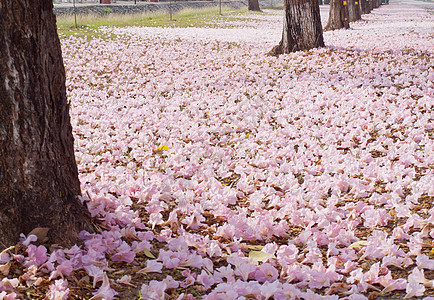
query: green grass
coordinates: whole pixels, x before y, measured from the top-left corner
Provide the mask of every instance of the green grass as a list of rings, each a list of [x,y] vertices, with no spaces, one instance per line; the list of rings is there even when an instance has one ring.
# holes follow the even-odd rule
[[[170,20],[169,13],[165,11],[160,11],[151,13],[131,14],[113,14],[99,15],[93,14],[77,15],[77,22],[78,28],[75,28],[75,24],[74,15],[62,15],[57,17],[58,34],[62,36],[68,36],[72,35],[91,38],[101,36],[98,32],[98,28],[102,26],[113,26],[117,27],[132,26],[163,27],[217,27],[219,23],[228,21],[245,20],[245,17],[241,18],[242,15],[253,14],[246,9],[235,10],[226,7],[222,7],[222,13],[220,16],[218,6],[213,8],[195,9],[187,9],[173,13],[172,20]]]

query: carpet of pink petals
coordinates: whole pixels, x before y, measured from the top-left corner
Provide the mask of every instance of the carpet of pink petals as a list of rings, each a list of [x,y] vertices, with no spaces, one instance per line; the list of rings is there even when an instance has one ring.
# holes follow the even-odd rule
[[[37,287],[42,277],[49,275],[48,299],[68,299],[71,293],[69,275],[79,269],[87,273],[96,299],[115,299],[122,286],[129,286],[145,299],[165,299],[164,295],[179,291],[179,299],[365,299],[401,291],[402,296],[432,299],[434,288],[434,108],[432,51],[434,47],[433,15],[420,8],[391,2],[351,25],[352,29],[324,33],[326,48],[273,57],[266,56],[266,52],[281,39],[281,12],[272,11],[219,30],[214,28],[104,28],[106,32],[120,34],[116,39],[85,39],[73,37],[62,39],[77,160],[83,192],[82,201],[86,201],[93,217],[100,222],[101,232],[91,234],[82,232],[85,247],[53,250],[33,244],[34,236],[22,237],[26,255],[18,255],[9,250],[0,253],[0,274],[6,275],[12,262],[22,265],[25,271],[20,277],[4,276],[0,283],[0,299],[22,298],[19,286]],[[142,265],[146,257],[146,265],[136,273],[144,279],[138,285],[129,274],[122,276],[122,266]],[[119,262],[120,269],[111,269],[112,262]],[[179,270],[179,276],[164,275]],[[200,296],[189,293],[191,286]]]

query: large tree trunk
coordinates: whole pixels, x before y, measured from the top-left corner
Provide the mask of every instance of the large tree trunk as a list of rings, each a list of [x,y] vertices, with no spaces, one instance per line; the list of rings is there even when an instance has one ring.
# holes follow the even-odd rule
[[[359,3],[359,0],[347,0],[348,2],[349,20],[349,22],[353,22],[361,19],[361,15]]]
[[[282,39],[279,44],[272,49],[269,53],[271,55],[276,55],[315,48],[324,46],[323,33],[320,17],[320,13],[318,0],[284,0],[285,8],[284,26],[283,30]]]
[[[326,26],[324,30],[328,31],[329,30],[343,29],[342,28],[348,29],[350,27],[349,24],[349,14],[347,2],[349,0],[331,0],[330,5],[328,24]]]
[[[257,0],[248,0],[248,10],[251,11],[260,11],[259,1]]]
[[[0,249],[16,243],[20,233],[28,234],[32,229],[39,227],[50,228],[48,235],[50,243],[57,243],[67,246],[79,242],[78,234],[82,229],[91,230],[90,216],[87,210],[77,197],[81,193],[74,153],[72,131],[69,115],[69,105],[66,98],[65,73],[53,10],[52,0],[0,0],[0,162]]]
[[[370,3],[370,1],[366,0],[360,0],[361,15],[362,14],[369,14],[371,10]]]

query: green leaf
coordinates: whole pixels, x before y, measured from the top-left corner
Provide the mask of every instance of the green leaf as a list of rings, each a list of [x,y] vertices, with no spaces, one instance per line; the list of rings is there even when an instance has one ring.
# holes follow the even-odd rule
[[[146,257],[153,259],[157,259],[156,258],[148,249],[144,249],[144,253]]]

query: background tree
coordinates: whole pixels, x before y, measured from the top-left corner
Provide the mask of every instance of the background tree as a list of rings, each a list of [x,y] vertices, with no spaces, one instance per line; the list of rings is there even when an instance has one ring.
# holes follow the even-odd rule
[[[361,14],[369,14],[371,10],[371,7],[370,2],[372,2],[372,0],[371,1],[365,0],[360,0],[360,6]]]
[[[329,17],[328,22],[324,30],[328,31],[329,30],[333,30],[345,28],[346,29],[350,28],[349,23],[349,16],[348,5],[347,0],[331,0],[330,4]]]
[[[349,22],[353,22],[361,19],[361,13],[360,9],[359,0],[347,0],[348,2],[349,20]]]
[[[27,234],[35,228],[42,227],[50,228],[48,235],[51,243],[59,243],[66,246],[79,242],[78,234],[82,229],[91,230],[90,216],[86,208],[76,197],[81,194],[77,168],[74,155],[72,129],[69,116],[69,105],[66,98],[65,73],[53,9],[52,0],[0,0],[0,180],[0,248],[15,244],[21,232]]]
[[[285,11],[283,32],[281,42],[268,53],[271,55],[276,55],[315,48],[324,46],[323,34],[320,16],[319,4],[318,0],[284,0]]]
[[[248,10],[251,11],[260,11],[259,1],[257,0],[248,0]]]

